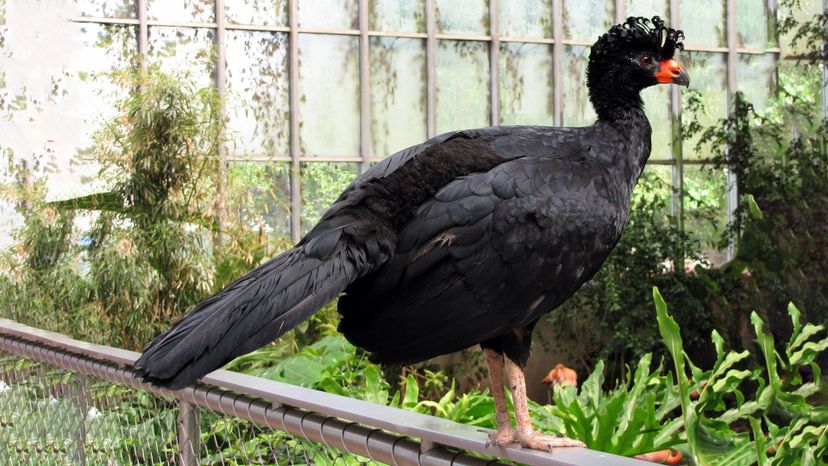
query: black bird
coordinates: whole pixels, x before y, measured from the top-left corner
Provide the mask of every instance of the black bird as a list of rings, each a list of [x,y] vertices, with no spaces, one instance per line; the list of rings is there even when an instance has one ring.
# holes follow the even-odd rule
[[[638,92],[657,83],[689,84],[688,75],[674,57],[684,33],[665,27],[661,19],[630,18],[600,37],[591,49],[587,73],[588,91],[599,120],[590,127],[502,126],[443,134],[387,158],[354,181],[323,216],[319,223],[296,245],[208,298],[147,346],[135,366],[146,381],[174,389],[184,387],[236,357],[260,347],[288,331],[343,292],[337,305],[342,318],[339,328],[350,342],[370,352],[375,362],[413,363],[480,344],[484,350],[491,375],[498,427],[490,441],[501,446],[516,442],[535,449],[583,445],[573,440],[541,435],[533,431],[527,407],[523,368],[528,358],[532,331],[539,318],[565,301],[597,272],[621,236],[627,219],[632,191],[651,152],[651,130]],[[503,368],[513,395],[517,427],[513,429],[504,399]]]

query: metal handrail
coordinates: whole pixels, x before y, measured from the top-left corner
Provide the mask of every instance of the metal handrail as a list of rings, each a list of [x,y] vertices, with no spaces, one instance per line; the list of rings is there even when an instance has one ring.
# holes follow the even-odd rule
[[[453,451],[448,448],[492,456],[531,465],[576,466],[618,465],[629,466],[649,464],[638,460],[581,448],[559,448],[550,453],[516,447],[487,446],[488,430],[422,414],[224,370],[217,370],[206,376],[197,385],[174,391],[158,387],[142,381],[131,367],[141,353],[76,340],[60,334],[30,327],[7,319],[0,319],[0,350],[159,395],[175,398],[191,406],[200,406],[230,416],[236,417],[389,464],[454,465],[480,465],[496,463]],[[408,437],[420,438],[420,443]]]

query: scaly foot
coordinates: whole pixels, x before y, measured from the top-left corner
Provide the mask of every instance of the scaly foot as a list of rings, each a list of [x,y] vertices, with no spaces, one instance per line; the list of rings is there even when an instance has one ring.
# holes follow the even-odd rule
[[[521,432],[511,427],[499,429],[489,434],[487,446],[496,445],[501,447],[505,447],[518,442],[522,447],[526,448],[549,451],[556,447],[587,447],[584,443],[580,441],[559,436],[547,435],[535,431],[527,432]]]
[[[494,445],[501,447],[505,447],[513,443],[517,442],[518,433],[513,427],[510,426],[498,428],[498,430],[489,434],[486,446],[488,447]]]
[[[520,443],[522,447],[532,449],[550,451],[556,447],[587,447],[584,443],[578,440],[571,439],[566,437],[542,434],[536,431],[532,431],[524,432],[518,431],[516,440]]]

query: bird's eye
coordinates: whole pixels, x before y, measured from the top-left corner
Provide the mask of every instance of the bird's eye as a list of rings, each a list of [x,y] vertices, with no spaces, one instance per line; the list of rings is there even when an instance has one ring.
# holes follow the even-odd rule
[[[654,59],[650,56],[645,55],[638,58],[638,62],[641,66],[648,67],[654,64]]]

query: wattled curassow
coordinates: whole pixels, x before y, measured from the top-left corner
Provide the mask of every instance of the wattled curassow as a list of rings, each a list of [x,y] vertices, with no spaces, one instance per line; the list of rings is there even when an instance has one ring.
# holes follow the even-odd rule
[[[490,371],[498,428],[490,441],[502,446],[516,442],[533,449],[583,445],[577,441],[533,432],[528,410],[523,369],[529,355],[532,331],[539,318],[565,301],[598,271],[624,231],[633,189],[651,152],[651,129],[639,94],[642,89],[660,83],[689,84],[688,76],[673,54],[681,47],[682,32],[665,27],[661,19],[630,18],[600,37],[591,49],[587,72],[589,95],[599,120],[590,127],[503,126],[446,133],[392,155],[355,179],[299,244],[245,275],[200,304],[147,346],[135,366],[146,381],[174,389],[184,387],[235,358],[262,346],[296,326],[339,294],[340,331],[354,344],[368,351],[376,362],[410,364],[480,344]],[[516,429],[511,423],[504,395],[504,370],[514,402]]]

